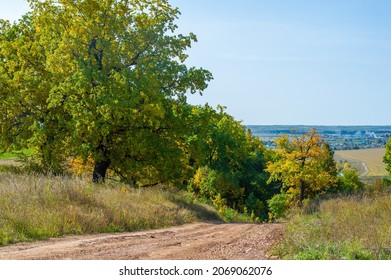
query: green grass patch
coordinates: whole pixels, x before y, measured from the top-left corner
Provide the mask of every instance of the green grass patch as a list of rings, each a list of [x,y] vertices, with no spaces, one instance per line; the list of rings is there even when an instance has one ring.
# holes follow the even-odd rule
[[[276,248],[276,252],[280,257],[285,259],[326,260],[343,259],[350,260],[384,259],[391,260],[391,195],[384,195],[331,199],[326,201],[320,202],[319,210],[311,214],[306,214],[298,210],[292,214],[286,225],[284,238],[280,245]]]
[[[26,156],[30,156],[34,153],[34,149],[30,148],[32,149],[25,149],[21,151],[17,151],[11,152],[0,153],[0,160],[15,159],[17,159],[21,155]]]
[[[210,220],[222,220],[214,208],[197,202],[188,193],[167,187],[160,187],[145,189],[135,189],[116,183],[108,183],[100,185],[92,184],[81,179],[66,177],[51,177],[36,175],[17,174],[9,172],[0,172],[0,246],[18,242],[37,240],[73,234],[83,234],[105,232],[119,232],[161,228],[188,223]]]

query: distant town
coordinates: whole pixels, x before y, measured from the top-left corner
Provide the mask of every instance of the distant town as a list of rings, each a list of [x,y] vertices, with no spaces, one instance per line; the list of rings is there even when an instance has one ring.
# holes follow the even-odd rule
[[[313,128],[317,129],[318,133],[327,141],[334,150],[353,150],[385,147],[388,140],[391,136],[391,126],[302,126],[304,125],[296,126],[275,125],[271,126],[257,125],[247,125],[251,130],[253,134],[259,136],[267,147],[275,147],[274,140],[282,135],[286,134],[291,136],[296,135],[303,135]]]

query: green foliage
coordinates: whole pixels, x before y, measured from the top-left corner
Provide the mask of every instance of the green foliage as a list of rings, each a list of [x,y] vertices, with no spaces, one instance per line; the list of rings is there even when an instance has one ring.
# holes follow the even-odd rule
[[[0,159],[18,159],[24,157],[28,157],[33,155],[34,151],[33,149],[24,149],[26,150],[18,151],[6,152],[0,153]]]
[[[352,168],[347,164],[345,164],[338,178],[338,186],[339,184],[338,190],[339,192],[352,193],[364,190],[365,186],[365,185],[359,178],[358,172],[353,168]]]
[[[287,193],[293,195],[293,199],[297,202],[299,206],[303,206],[304,199],[310,198],[327,191],[336,185],[336,165],[333,159],[333,154],[329,146],[317,133],[315,128],[306,134],[300,137],[295,137],[291,140],[287,135],[283,136],[276,140],[277,147],[273,158],[268,162],[266,171],[270,173],[270,177],[268,182],[282,182],[283,189]]]
[[[266,187],[267,175],[263,172],[267,151],[258,137],[253,136],[241,123],[225,112],[223,107],[219,107],[215,110],[206,104],[202,107],[194,107],[192,118],[193,123],[192,132],[187,139],[188,146],[189,176],[194,178],[189,182],[190,190],[212,201],[222,209],[226,206],[259,217],[263,220],[267,220],[267,209],[266,200],[273,196],[274,190]]]
[[[259,217],[257,217],[241,213],[236,210],[235,210],[231,208],[225,207],[223,208],[218,210],[219,215],[221,216],[224,222],[235,223],[246,223],[259,222]]]
[[[254,216],[257,217],[261,218],[264,220],[265,219],[266,211],[265,202],[261,200],[262,198],[263,197],[258,197],[253,193],[255,192],[251,192],[247,197],[245,200],[245,212],[250,213]]]
[[[44,161],[49,165],[57,165],[59,161],[55,155],[61,155],[62,144],[61,135],[56,135],[55,130],[60,127],[57,115],[61,113],[48,108],[46,110],[48,94],[53,84],[54,79],[50,72],[44,70],[46,59],[45,54],[38,41],[36,31],[31,14],[27,14],[14,25],[6,21],[1,21],[0,28],[0,94],[2,102],[0,104],[0,148],[10,151],[34,148],[39,154],[38,161]],[[59,141],[55,144],[54,139]]]
[[[201,196],[211,200],[215,206],[216,206],[220,209],[226,207],[230,207],[234,208],[239,209],[238,204],[242,201],[243,197],[243,192],[244,190],[239,187],[238,183],[233,176],[228,173],[218,172],[207,167],[200,167],[197,171],[194,178],[189,186],[189,190],[194,192]]]
[[[292,198],[292,196],[285,193],[281,193],[274,195],[271,199],[267,201],[270,212],[269,219],[274,220],[285,217],[286,213],[287,214],[290,207],[290,203]]]
[[[190,184],[189,186],[189,190],[195,192],[199,193],[202,196],[204,196],[208,198],[214,197],[217,193],[215,187],[215,180],[217,176],[216,172],[207,167],[200,167],[195,174],[194,178]]]
[[[188,134],[188,126],[186,122],[191,111],[186,102],[186,93],[202,92],[212,78],[210,72],[185,65],[186,51],[197,38],[194,34],[185,35],[177,34],[175,22],[180,12],[169,5],[168,1],[86,0],[67,1],[30,0],[32,11],[14,24],[4,21],[0,21],[0,95],[2,101],[0,105],[0,147],[10,150],[34,147],[36,154],[35,163],[41,166],[43,170],[61,171],[64,160],[70,156],[79,157],[86,161],[91,159],[96,163],[97,176],[104,177],[108,166],[124,181],[146,185],[163,181],[181,180],[186,166],[184,135]]]

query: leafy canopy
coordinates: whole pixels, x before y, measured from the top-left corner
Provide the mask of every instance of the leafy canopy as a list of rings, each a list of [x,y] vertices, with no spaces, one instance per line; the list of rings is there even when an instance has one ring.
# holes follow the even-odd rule
[[[128,0],[29,0],[32,11],[14,24],[4,21],[0,22],[0,93],[2,101],[0,107],[1,131],[0,146],[7,149],[35,147],[40,164],[46,168],[55,166],[59,170],[64,159],[69,156],[80,157],[85,160],[92,159],[95,163],[96,179],[104,178],[107,168],[112,168],[122,179],[130,181],[161,181],[180,177],[184,154],[184,135],[187,130],[186,121],[191,111],[186,104],[186,93],[202,92],[212,78],[210,71],[185,66],[186,51],[197,38],[194,34],[185,35],[177,34],[175,21],[179,15],[178,9],[171,7],[167,0],[150,0],[146,1]]]
[[[252,213],[258,217],[267,215],[265,201],[270,198],[272,194],[266,186],[267,176],[263,170],[266,166],[265,161],[266,149],[259,138],[255,136],[241,123],[225,112],[225,108],[220,106],[215,110],[208,105],[201,107],[194,107],[192,116],[194,125],[192,127],[193,131],[188,138],[188,153],[192,179],[188,188],[193,192],[212,201],[220,210],[226,206],[245,212]]]

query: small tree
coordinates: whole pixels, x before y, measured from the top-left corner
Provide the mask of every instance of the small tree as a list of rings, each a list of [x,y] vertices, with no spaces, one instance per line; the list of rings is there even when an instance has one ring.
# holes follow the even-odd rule
[[[341,172],[341,176],[338,177],[339,191],[343,192],[350,193],[356,192],[364,189],[365,188],[365,184],[360,180],[359,175],[356,169],[352,168],[348,163],[345,163],[343,168]]]
[[[325,191],[329,188],[336,185],[336,166],[334,161],[332,152],[327,143],[318,135],[316,130],[314,129],[301,137],[295,136],[291,141],[287,135],[283,136],[276,140],[277,147],[274,160],[268,162],[266,171],[270,173],[269,183],[273,181],[281,181],[284,189],[287,193],[292,194],[294,199],[298,201],[299,206],[302,207],[304,199],[309,198],[320,192]]]

